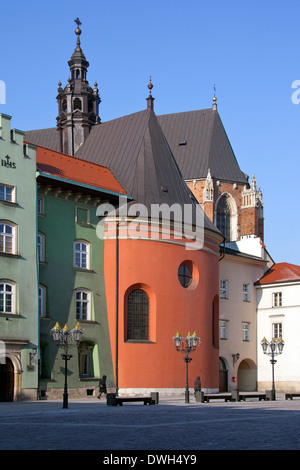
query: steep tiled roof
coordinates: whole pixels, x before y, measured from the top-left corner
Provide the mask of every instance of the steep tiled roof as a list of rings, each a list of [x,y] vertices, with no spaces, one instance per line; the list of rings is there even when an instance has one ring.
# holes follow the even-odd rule
[[[48,174],[62,179],[79,183],[103,190],[107,190],[115,193],[126,194],[125,191],[109,169],[103,166],[57,152],[41,147],[37,147],[36,155],[37,161],[37,171],[44,174]]]
[[[287,263],[283,262],[284,263],[278,263],[273,265],[264,275],[260,280],[255,283],[255,285],[262,285],[283,282],[300,281],[300,266]]]

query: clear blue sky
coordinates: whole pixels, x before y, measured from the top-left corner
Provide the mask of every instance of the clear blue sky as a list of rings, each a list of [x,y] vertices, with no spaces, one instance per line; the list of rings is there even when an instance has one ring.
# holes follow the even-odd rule
[[[92,86],[97,79],[101,98],[100,117],[105,121],[143,109],[146,105],[147,86],[151,74],[154,86],[155,108],[156,114],[163,114],[211,107],[215,83],[219,112],[241,169],[251,177],[254,172],[263,192],[265,211],[265,242],[270,253],[276,262],[284,261],[300,265],[299,235],[300,219],[296,210],[299,197],[299,182],[300,164],[299,145],[300,105],[292,104],[292,83],[300,78],[299,38],[300,1],[296,0],[254,0],[250,1],[232,0],[159,0],[116,0],[89,2],[64,0],[47,2],[32,0],[18,1],[1,3],[1,35],[2,39],[0,79],[6,83],[6,104],[0,104],[0,111],[12,115],[12,127],[23,130],[56,126],[57,111],[56,97],[58,80],[65,86],[69,75],[68,61],[74,50],[76,40],[74,19],[78,16],[82,23],[81,46],[90,64],[87,78]]]

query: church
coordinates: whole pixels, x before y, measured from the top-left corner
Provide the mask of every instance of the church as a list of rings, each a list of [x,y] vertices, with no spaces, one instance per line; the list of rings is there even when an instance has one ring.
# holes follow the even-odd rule
[[[215,95],[210,109],[156,116],[151,77],[145,105],[141,111],[106,122],[101,121],[99,88],[96,82],[92,88],[87,79],[89,64],[81,48],[81,22],[76,19],[76,47],[69,61],[70,76],[65,87],[59,81],[57,93],[58,113],[56,127],[26,131],[22,136],[23,142],[34,154],[36,182],[31,187],[37,194],[36,240],[31,236],[32,246],[36,246],[38,260],[30,266],[37,279],[36,299],[30,311],[21,313],[24,318],[35,318],[37,335],[30,342],[19,326],[15,326],[14,337],[18,339],[19,361],[30,358],[30,374],[36,373],[34,385],[28,387],[28,393],[51,398],[60,396],[63,388],[62,362],[59,349],[49,335],[56,322],[72,328],[78,320],[83,330],[82,342],[69,360],[69,396],[96,396],[100,376],[106,375],[108,386],[122,394],[157,392],[170,393],[191,387],[197,375],[201,375],[202,389],[212,392],[257,388],[256,329],[256,302],[254,285],[273,263],[264,243],[263,197],[254,175],[251,179],[240,169],[218,112]],[[0,271],[1,290],[14,286],[15,310],[9,305],[2,307],[0,322],[7,314],[16,323],[14,316],[20,316],[19,289],[13,272],[9,275]],[[8,240],[10,226],[21,239],[23,229],[16,227],[14,211],[19,200],[5,201],[11,213],[0,217],[2,236]],[[188,364],[189,384],[186,384],[185,348],[178,352],[192,336],[197,339]],[[11,179],[0,178],[0,188],[6,198],[10,187],[17,195],[16,183]],[[14,254],[6,253],[7,264],[12,265],[19,253],[16,247]],[[19,377],[17,397],[26,396]],[[175,339],[180,339],[181,347],[175,347]]]

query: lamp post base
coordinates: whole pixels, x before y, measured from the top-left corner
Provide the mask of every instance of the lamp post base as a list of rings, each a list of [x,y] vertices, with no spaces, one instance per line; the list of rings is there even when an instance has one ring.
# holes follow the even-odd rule
[[[189,403],[189,390],[186,390],[185,393],[185,403]]]

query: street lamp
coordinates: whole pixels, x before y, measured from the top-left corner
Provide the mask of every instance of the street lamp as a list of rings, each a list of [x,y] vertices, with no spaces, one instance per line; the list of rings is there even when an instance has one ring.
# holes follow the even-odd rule
[[[271,356],[270,363],[271,361],[272,367],[272,400],[276,400],[275,388],[274,371],[274,366],[277,361],[273,358],[277,355],[282,354],[283,349],[284,345],[284,342],[281,337],[277,339],[273,338],[271,342],[268,342],[264,336],[263,341],[262,339],[261,344],[263,351],[263,353],[268,355]]]
[[[50,332],[57,346],[61,347],[65,352],[60,356],[65,360],[65,380],[63,398],[63,408],[68,408],[68,399],[67,376],[67,361],[73,357],[68,351],[70,347],[78,346],[82,339],[83,331],[78,321],[74,329],[70,330],[67,324],[65,324],[64,328],[61,328],[58,321]]]
[[[180,334],[178,330],[176,335],[172,338],[174,342],[176,350],[186,355],[183,358],[186,364],[186,382],[185,399],[185,403],[189,403],[189,394],[188,373],[188,364],[193,359],[189,357],[189,354],[195,351],[199,343],[200,345],[200,339],[195,332],[191,336],[190,331],[184,339]]]

